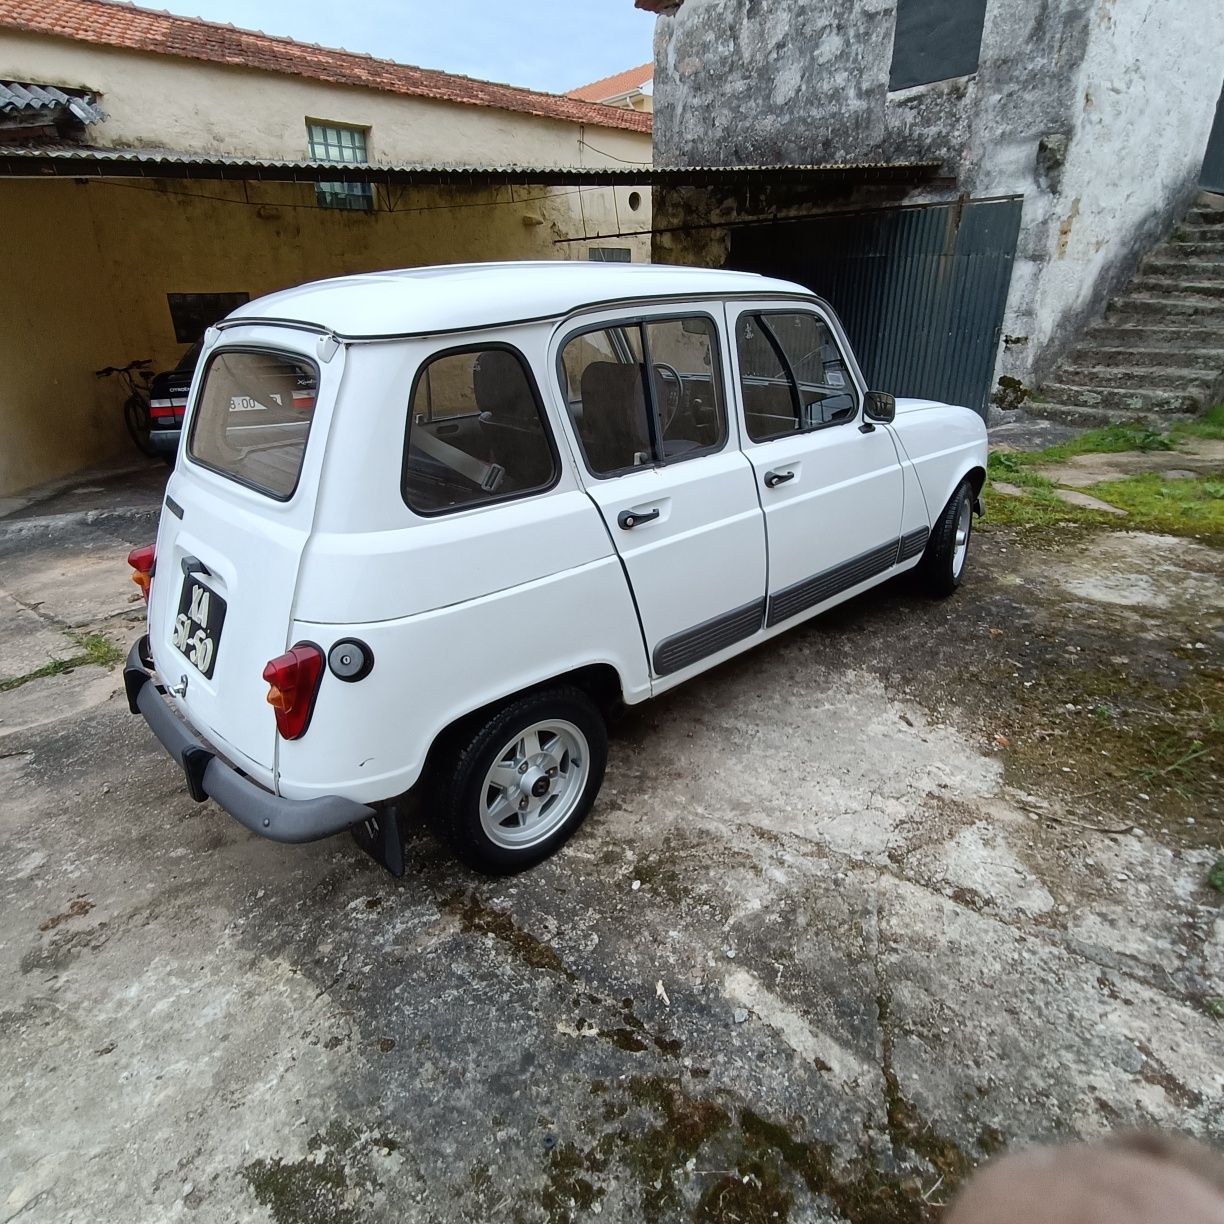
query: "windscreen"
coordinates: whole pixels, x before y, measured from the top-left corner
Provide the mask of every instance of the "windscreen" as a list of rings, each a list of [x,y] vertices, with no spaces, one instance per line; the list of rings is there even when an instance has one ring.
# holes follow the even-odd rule
[[[281,501],[293,495],[300,475],[315,406],[317,375],[313,366],[302,359],[263,350],[220,350],[211,357],[192,422],[188,453],[194,461]]]

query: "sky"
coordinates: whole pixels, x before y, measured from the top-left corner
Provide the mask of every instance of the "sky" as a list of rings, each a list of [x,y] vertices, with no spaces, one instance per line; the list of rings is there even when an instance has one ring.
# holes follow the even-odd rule
[[[332,0],[137,0],[138,4],[329,46],[364,52],[410,64],[557,93],[561,93],[651,60],[654,16],[634,8],[633,0],[347,0],[346,4]]]

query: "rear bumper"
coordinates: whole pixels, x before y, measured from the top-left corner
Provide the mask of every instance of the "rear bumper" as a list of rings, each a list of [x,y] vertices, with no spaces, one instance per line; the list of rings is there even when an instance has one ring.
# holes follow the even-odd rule
[[[149,432],[149,440],[151,449],[157,454],[163,456],[173,455],[177,452],[181,435],[181,428],[176,427],[171,429],[152,428]]]
[[[143,716],[162,745],[183,769],[192,798],[199,803],[210,797],[251,832],[275,841],[291,843],[314,841],[353,827],[377,815],[372,808],[340,796],[327,796],[306,800],[290,800],[270,793],[221,759],[194,735],[191,728],[172,710],[152,676],[147,635],[132,646],[124,668],[125,686],[130,710]]]

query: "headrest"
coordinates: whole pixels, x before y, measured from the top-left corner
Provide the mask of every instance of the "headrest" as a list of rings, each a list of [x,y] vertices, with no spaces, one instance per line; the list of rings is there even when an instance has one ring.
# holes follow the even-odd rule
[[[473,389],[478,409],[494,416],[527,419],[537,417],[537,409],[520,360],[513,354],[504,350],[493,349],[481,352],[473,368]]]

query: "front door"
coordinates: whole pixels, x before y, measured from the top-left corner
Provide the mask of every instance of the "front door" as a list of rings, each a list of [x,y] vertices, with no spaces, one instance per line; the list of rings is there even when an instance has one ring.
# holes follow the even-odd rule
[[[605,317],[562,338],[560,364],[569,418],[586,470],[587,491],[599,509],[630,580],[653,676],[671,677],[704,664],[759,633],[763,626],[766,564],[763,516],[751,467],[739,447],[726,392],[726,366],[715,318],[706,311],[679,312],[674,307],[627,317]]]
[[[744,448],[753,470],[765,516],[768,545],[768,628],[830,603],[874,580],[897,564],[903,511],[903,476],[890,428],[864,421],[858,373],[844,355],[844,341],[818,309],[774,304],[728,306],[730,331],[735,337],[736,365],[745,434]]]

